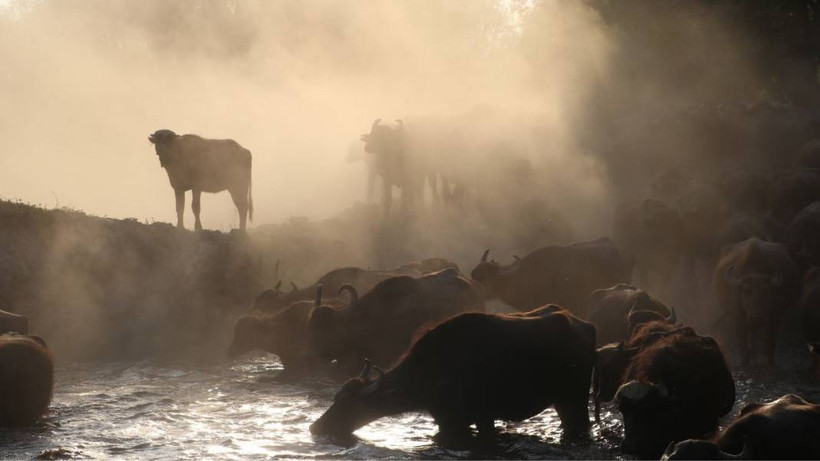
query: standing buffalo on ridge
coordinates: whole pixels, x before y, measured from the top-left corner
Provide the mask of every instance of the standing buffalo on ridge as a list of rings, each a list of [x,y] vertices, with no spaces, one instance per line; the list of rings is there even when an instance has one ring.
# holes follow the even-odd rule
[[[495,420],[520,421],[536,415],[548,407],[554,405],[566,434],[571,435],[587,431],[589,427],[588,403],[590,378],[594,360],[595,328],[551,304],[526,313],[510,315],[471,313],[459,315],[427,331],[412,347],[397,365],[385,372],[368,364],[359,377],[348,381],[336,395],[333,404],[309,429],[315,434],[345,435],[381,417],[412,411],[427,410],[436,422],[443,438],[462,438],[470,433],[470,425],[475,424],[480,435],[493,435]],[[375,380],[368,377],[371,370],[376,372]]]
[[[53,387],[53,365],[52,356],[45,342],[39,336],[28,336],[11,333],[0,335],[0,426],[26,426],[34,423],[45,413],[51,400]]]
[[[245,231],[247,218],[253,219],[252,180],[252,153],[231,139],[217,140],[205,139],[193,134],[178,135],[172,131],[163,129],[151,134],[148,139],[154,145],[162,167],[166,169],[171,185],[174,190],[176,199],[177,227],[184,228],[183,217],[186,191],[192,190],[192,208],[195,218],[195,230],[202,230],[200,218],[200,201],[202,192],[215,193],[228,190],[239,213],[240,230]]]
[[[405,148],[404,129],[402,120],[397,120],[397,126],[393,127],[379,123],[382,119],[376,119],[372,124],[370,132],[361,136],[361,140],[365,143],[365,151],[369,154],[374,155],[373,166],[375,173],[382,178],[382,202],[385,214],[389,212],[392,204],[392,189],[397,186],[401,191],[402,204],[407,210],[422,193],[424,176],[415,159],[408,155]]]
[[[471,277],[485,287],[488,299],[498,299],[519,310],[525,311],[545,304],[554,303],[564,306],[580,318],[586,318],[590,295],[594,290],[611,286],[618,283],[629,283],[632,267],[607,237],[593,241],[578,243],[566,246],[552,245],[538,249],[506,266],[487,259],[490,250],[485,250],[480,262],[472,272]]]
[[[796,302],[801,290],[798,270],[784,245],[751,238],[745,241],[726,247],[714,271],[714,284],[720,305],[727,314],[734,317],[740,356],[743,364],[748,364],[754,353],[761,349],[769,365],[773,365],[774,360],[776,336],[783,316],[788,309]]]
[[[619,388],[615,397],[624,419],[624,440],[621,447],[625,453],[637,455],[645,459],[657,459],[670,442],[704,436],[712,433],[718,428],[718,419],[730,411],[735,401],[735,388],[734,381],[718,344],[713,339],[682,331],[668,334],[642,349],[633,359],[624,376],[626,383]]]
[[[350,304],[340,311],[324,305],[315,308],[310,317],[308,325],[310,348],[325,360],[337,359],[341,370],[349,372],[358,368],[366,357],[378,365],[389,366],[411,346],[413,336],[420,327],[437,323],[456,314],[468,311],[483,311],[483,300],[472,284],[452,268],[417,278],[406,276],[393,277],[383,281],[360,298],[356,289],[350,285],[343,286],[342,290],[348,291],[351,297]]]
[[[629,321],[638,322],[640,317],[657,316],[671,323],[675,323],[674,312],[663,303],[642,290],[630,285],[621,283],[605,289],[599,289],[592,292],[592,301],[589,311],[589,322],[596,327],[598,345],[628,340],[634,327]],[[641,323],[648,320],[640,319]]]
[[[688,440],[674,444],[670,443],[662,459],[666,460],[687,459],[707,460],[752,459],[762,460],[785,459],[820,459],[820,405],[813,404],[794,394],[787,394],[769,403],[762,404],[758,403],[748,404],[741,410],[739,417],[711,441],[701,440]]]

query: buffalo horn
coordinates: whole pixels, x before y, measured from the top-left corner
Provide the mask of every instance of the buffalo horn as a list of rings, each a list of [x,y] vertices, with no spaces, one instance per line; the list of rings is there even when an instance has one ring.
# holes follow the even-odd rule
[[[518,255],[513,255],[513,257],[515,260],[515,262],[520,262],[520,258],[521,259]]]
[[[731,460],[752,459],[751,454],[751,450],[748,443],[748,436],[743,436],[743,446],[741,451],[739,454],[735,455],[725,452],[721,450],[719,456],[723,459],[727,460]]]
[[[377,374],[376,379],[366,386],[362,388],[359,392],[359,396],[367,396],[372,394],[378,390],[381,386],[384,379],[384,371],[380,367],[376,366],[372,366],[372,368]]]
[[[724,279],[728,284],[737,286],[741,284],[742,280],[738,277],[736,273],[736,269],[735,265],[730,265],[725,269],[724,274]]]
[[[358,294],[354,286],[350,284],[344,284],[339,290],[340,295],[343,291],[347,291],[349,294],[351,299],[349,305],[350,306],[355,305],[358,301]]]
[[[404,126],[403,124],[403,120],[401,119],[396,119],[397,125],[398,123],[398,128],[401,130],[403,130]]]
[[[670,441],[665,450],[661,459],[667,459],[671,455],[674,450],[676,443],[675,441]]]
[[[483,254],[481,258],[481,261],[482,263],[487,261],[487,258],[490,250],[488,248]]]
[[[666,321],[671,324],[677,323],[676,322],[676,311],[673,306],[669,306],[668,308],[670,312],[670,314],[666,317]]]
[[[322,293],[323,285],[321,284],[317,284],[316,291],[315,307],[319,307],[321,305],[322,297]]]
[[[367,379],[368,376],[370,372],[372,365],[370,360],[366,358],[364,366],[358,378],[361,379]]]
[[[376,125],[377,127],[378,125],[381,120],[380,118],[377,118],[373,123],[371,127],[371,133],[373,129],[375,129]]]
[[[280,280],[279,279],[276,285],[275,284],[274,290],[279,290],[280,286],[281,288],[282,281]]]
[[[293,282],[291,280],[290,284],[292,288],[291,293],[298,291],[298,289],[297,285]]]
[[[776,287],[780,287],[783,283],[783,279],[782,275],[780,271],[775,271],[772,276],[770,280],[772,286]]]

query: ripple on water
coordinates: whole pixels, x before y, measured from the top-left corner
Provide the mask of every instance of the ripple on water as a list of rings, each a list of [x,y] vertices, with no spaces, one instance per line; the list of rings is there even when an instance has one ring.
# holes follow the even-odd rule
[[[381,419],[363,428],[346,441],[311,436],[308,429],[310,424],[328,408],[339,385],[326,379],[310,380],[300,383],[278,381],[277,376],[282,370],[281,365],[271,358],[254,357],[225,366],[199,367],[177,364],[170,366],[148,362],[69,366],[57,368],[55,394],[49,416],[33,428],[0,430],[0,458],[68,459],[81,457],[156,458],[198,459],[204,457],[227,459],[269,458],[418,459],[505,459],[591,459],[622,458],[618,449],[624,428],[617,408],[611,403],[603,404],[601,424],[593,424],[589,441],[563,442],[559,418],[552,408],[523,423],[496,423],[499,435],[494,446],[475,445],[466,450],[448,450],[433,442],[437,428],[428,414],[412,413]],[[738,402],[724,424],[747,402],[774,398],[789,392],[798,392],[815,401],[820,397],[815,381],[787,369],[736,370]]]

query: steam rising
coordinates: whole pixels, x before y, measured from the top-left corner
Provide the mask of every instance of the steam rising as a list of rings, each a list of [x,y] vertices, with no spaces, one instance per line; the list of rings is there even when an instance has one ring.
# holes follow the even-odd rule
[[[687,4],[665,12],[658,2],[495,0],[401,2],[201,0],[183,2],[110,0],[0,1],[0,57],[3,62],[0,115],[0,197],[117,218],[175,222],[173,191],[146,136],[159,129],[235,140],[252,152],[255,215],[250,243],[206,234],[185,242],[161,225],[127,243],[115,243],[126,232],[112,224],[57,225],[35,259],[46,268],[36,270],[43,312],[64,311],[46,327],[55,335],[105,330],[129,317],[128,308],[141,314],[127,328],[135,338],[159,324],[173,336],[166,311],[172,303],[219,312],[192,327],[203,335],[226,334],[231,318],[276,277],[307,284],[323,273],[339,266],[394,267],[420,257],[447,257],[468,272],[486,247],[502,262],[543,245],[609,236],[615,203],[649,195],[652,178],[669,167],[679,167],[705,182],[717,182],[741,160],[761,169],[783,160],[772,152],[792,152],[805,138],[807,110],[749,116],[748,107],[758,101],[784,101],[778,86],[755,65],[758,47],[727,8]],[[405,121],[426,156],[453,164],[472,186],[465,207],[433,206],[430,195],[408,218],[397,211],[384,219],[378,206],[365,206],[365,163],[346,161],[375,118]],[[238,216],[227,192],[203,197],[202,218],[205,229],[227,230],[238,225]],[[86,339],[77,349],[114,341],[133,351],[143,347],[139,340]],[[7,307],[24,309],[27,299],[4,295]],[[104,321],[99,317],[112,306],[125,310]],[[196,283],[214,289],[213,278],[226,290],[206,293]],[[177,280],[199,280],[176,293]],[[279,258],[283,271],[274,275],[269,266]],[[113,279],[96,277],[94,271],[117,272]],[[94,269],[74,264],[75,252]],[[192,227],[189,193],[185,221]],[[139,248],[155,239],[163,248]],[[224,274],[206,265],[228,264]],[[90,249],[102,237],[107,243],[98,250]],[[16,262],[34,263],[22,252]]]

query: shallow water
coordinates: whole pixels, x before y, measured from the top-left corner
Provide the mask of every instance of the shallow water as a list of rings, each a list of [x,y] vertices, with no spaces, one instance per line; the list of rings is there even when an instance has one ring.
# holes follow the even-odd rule
[[[331,381],[284,382],[276,379],[282,368],[274,357],[256,356],[230,364],[209,367],[151,362],[64,366],[57,369],[55,393],[49,416],[34,429],[0,430],[0,458],[30,458],[38,456],[57,458],[209,458],[232,459],[270,458],[342,458],[346,459],[401,458],[510,458],[518,459],[622,458],[618,448],[623,426],[617,410],[609,404],[602,409],[602,424],[594,424],[589,442],[562,443],[558,417],[552,409],[521,423],[496,423],[500,433],[497,446],[458,451],[443,449],[432,441],[436,428],[429,416],[415,413],[379,420],[356,432],[356,440],[341,442],[309,435],[308,427],[330,404],[338,384]],[[817,382],[806,372],[797,373],[774,369],[735,371],[739,398],[733,416],[746,401],[773,398],[791,391],[816,400],[819,396]]]

